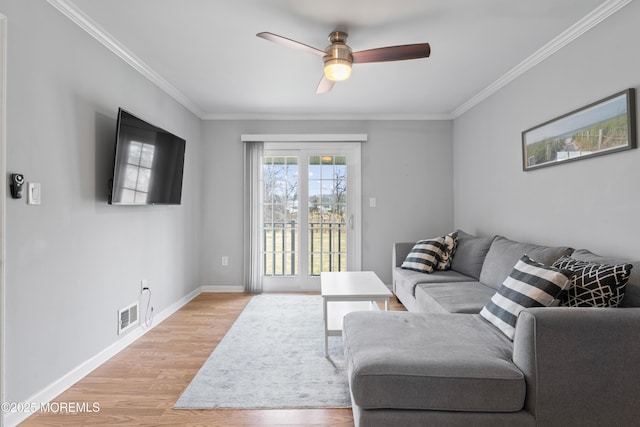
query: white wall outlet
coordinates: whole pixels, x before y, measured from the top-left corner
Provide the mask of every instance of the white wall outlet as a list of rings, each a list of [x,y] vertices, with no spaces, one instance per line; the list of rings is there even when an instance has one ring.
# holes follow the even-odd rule
[[[371,197],[370,199],[369,197],[369,207],[374,208],[377,206],[377,199],[375,197]]]
[[[224,266],[228,266],[229,264],[229,257],[227,256],[222,256],[221,261],[221,265]]]
[[[142,279],[140,283],[140,293],[142,293],[144,292],[144,288],[148,288],[148,286],[147,279]]]

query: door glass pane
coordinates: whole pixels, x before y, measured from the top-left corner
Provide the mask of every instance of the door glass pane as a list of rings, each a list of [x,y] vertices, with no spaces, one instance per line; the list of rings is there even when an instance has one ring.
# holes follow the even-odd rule
[[[298,159],[294,156],[264,156],[263,175],[264,187],[263,192],[264,252],[264,276],[295,276],[299,270],[297,253],[299,232],[298,227]]]
[[[309,196],[308,210],[309,220],[308,234],[309,248],[309,275],[316,276],[325,271],[347,271],[347,230],[346,225],[347,219],[346,204],[347,190],[346,185],[347,179],[346,156],[321,155],[323,156],[309,156],[309,180],[308,184]]]

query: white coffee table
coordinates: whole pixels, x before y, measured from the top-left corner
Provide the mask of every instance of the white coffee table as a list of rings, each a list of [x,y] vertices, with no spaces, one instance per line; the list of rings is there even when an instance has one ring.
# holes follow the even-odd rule
[[[341,336],[343,319],[346,314],[353,311],[371,310],[376,301],[383,301],[387,311],[389,298],[392,294],[387,287],[377,276],[373,271],[364,271],[360,272],[321,272],[321,294],[323,298],[324,338],[324,346],[325,356],[328,357],[328,336]]]

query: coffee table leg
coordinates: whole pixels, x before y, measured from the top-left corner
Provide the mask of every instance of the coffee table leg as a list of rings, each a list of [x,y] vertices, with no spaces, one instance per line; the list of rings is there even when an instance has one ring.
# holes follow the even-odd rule
[[[325,357],[328,357],[328,322],[327,303],[327,299],[323,297],[323,308],[324,330],[324,351]]]

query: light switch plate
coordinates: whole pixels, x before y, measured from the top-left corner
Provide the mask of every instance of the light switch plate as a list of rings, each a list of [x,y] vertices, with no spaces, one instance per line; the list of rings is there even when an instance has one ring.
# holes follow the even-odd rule
[[[41,183],[28,183],[27,194],[27,203],[30,205],[41,205]]]

